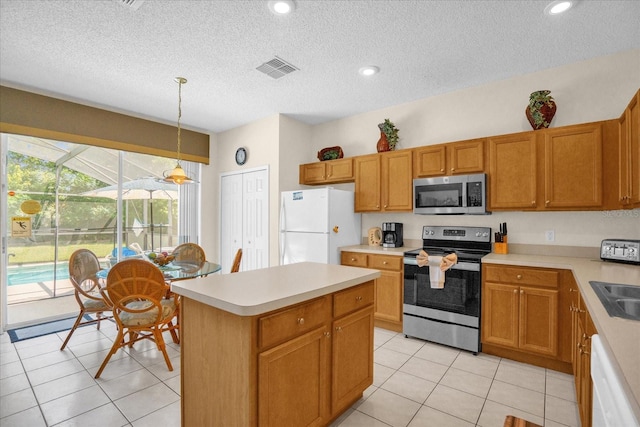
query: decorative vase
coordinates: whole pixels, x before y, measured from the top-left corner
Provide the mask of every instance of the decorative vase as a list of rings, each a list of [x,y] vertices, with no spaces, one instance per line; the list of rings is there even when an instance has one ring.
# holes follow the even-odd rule
[[[383,152],[390,151],[390,146],[387,137],[385,133],[381,131],[380,134],[380,138],[377,143],[377,147],[376,147],[378,152]]]
[[[525,110],[526,116],[533,129],[536,130],[543,128],[548,128],[556,112],[556,104],[553,98],[549,95],[551,91],[547,90],[542,90],[531,93],[529,104]]]

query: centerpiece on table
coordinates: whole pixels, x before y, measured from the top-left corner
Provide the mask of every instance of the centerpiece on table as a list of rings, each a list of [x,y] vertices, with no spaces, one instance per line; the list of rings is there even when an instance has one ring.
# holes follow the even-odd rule
[[[151,252],[148,254],[148,258],[152,261],[159,266],[165,266],[175,259],[176,258],[172,255],[171,255],[166,252],[162,252],[157,254],[155,252]]]

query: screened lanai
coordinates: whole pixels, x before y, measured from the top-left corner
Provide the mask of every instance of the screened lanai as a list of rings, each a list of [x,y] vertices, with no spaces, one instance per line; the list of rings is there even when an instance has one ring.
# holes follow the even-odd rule
[[[3,179],[6,183],[2,216],[6,222],[6,285],[6,302],[10,305],[72,294],[72,288],[68,280],[68,259],[73,251],[80,248],[92,249],[106,267],[126,255],[168,250],[177,245],[180,239],[194,241],[198,236],[190,236],[187,229],[180,230],[180,217],[187,215],[198,216],[196,210],[187,207],[195,204],[193,183],[188,190],[162,180],[164,172],[175,167],[175,159],[21,135],[2,134],[3,168]],[[183,161],[182,166],[196,176],[200,165]],[[13,232],[16,222],[26,223],[28,231]]]

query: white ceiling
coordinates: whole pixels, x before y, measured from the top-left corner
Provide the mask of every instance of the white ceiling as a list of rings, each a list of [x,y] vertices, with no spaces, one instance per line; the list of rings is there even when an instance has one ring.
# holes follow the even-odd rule
[[[182,92],[182,124],[192,130],[221,132],[280,112],[312,125],[318,123],[609,54],[640,47],[640,1],[582,0],[566,14],[552,17],[542,13],[548,1],[527,0],[509,1],[399,1],[348,1],[298,0],[295,12],[287,17],[271,15],[266,0],[242,1],[198,1],[146,0],[137,11],[121,4],[122,0],[64,1],[0,0],[0,80],[1,84],[172,124],[177,120],[178,86],[173,77],[183,76],[189,79]],[[277,55],[300,69],[276,81],[255,69]],[[378,65],[382,72],[371,78],[362,78],[357,71],[364,65]]]

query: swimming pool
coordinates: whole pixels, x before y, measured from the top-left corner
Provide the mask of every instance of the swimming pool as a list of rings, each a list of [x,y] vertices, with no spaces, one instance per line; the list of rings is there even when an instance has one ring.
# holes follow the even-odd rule
[[[54,264],[37,264],[39,265],[15,266],[10,266],[7,271],[7,282],[8,286],[28,284],[41,282],[54,281]],[[67,261],[57,263],[56,269],[56,280],[69,279],[68,265]]]

